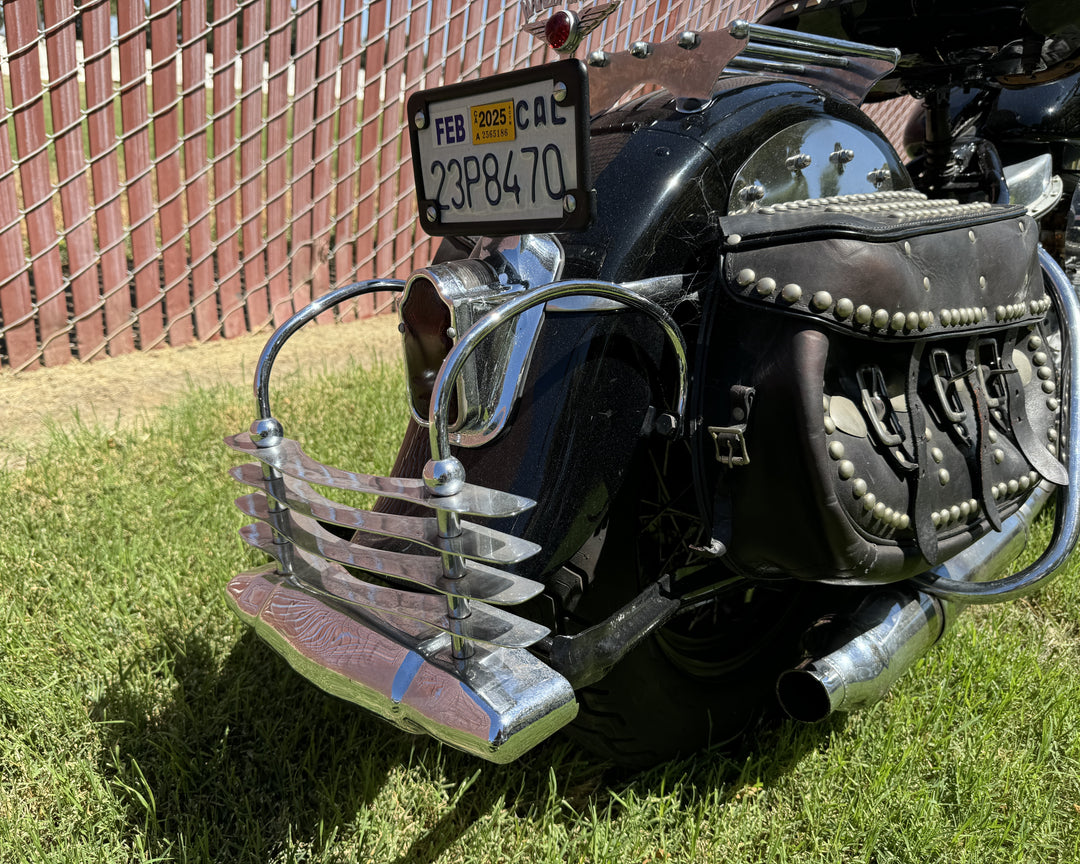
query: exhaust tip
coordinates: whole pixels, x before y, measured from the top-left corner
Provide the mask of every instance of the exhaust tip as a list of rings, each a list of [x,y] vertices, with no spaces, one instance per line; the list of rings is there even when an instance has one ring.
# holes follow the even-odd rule
[[[783,710],[793,719],[803,722],[817,722],[829,716],[833,710],[832,698],[828,687],[811,665],[807,665],[786,671],[779,676],[776,687],[777,697]]]

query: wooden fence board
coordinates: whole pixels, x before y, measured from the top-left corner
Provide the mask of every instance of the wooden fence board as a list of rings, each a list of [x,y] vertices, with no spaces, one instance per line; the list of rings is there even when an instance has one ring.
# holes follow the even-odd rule
[[[207,136],[208,122],[205,80],[206,76],[206,41],[199,37],[206,29],[206,0],[187,0],[181,5],[183,122],[184,128],[184,163],[186,198],[186,221],[189,228],[191,286],[195,333],[199,340],[204,341],[218,334],[220,328],[217,309],[217,293],[213,273],[209,171],[207,156]]]
[[[152,184],[152,168],[150,155],[146,57],[145,52],[147,22],[143,4],[129,2],[118,5],[120,84],[126,195],[131,243],[131,267],[134,275],[138,346],[144,350],[161,344],[165,336],[156,233],[156,206]]]
[[[213,24],[214,53],[213,84],[213,165],[216,265],[223,336],[230,338],[247,330],[239,241],[237,162],[237,147],[234,118],[236,99],[235,74],[238,8],[235,0],[214,0],[213,8],[217,16]]]
[[[332,161],[334,153],[334,122],[336,110],[335,86],[339,59],[338,34],[340,23],[340,7],[338,3],[325,3],[321,5],[316,63],[315,108],[315,124],[313,136],[312,200],[312,258],[311,289],[314,297],[322,296],[330,290],[331,199],[334,189]],[[332,310],[320,315],[320,323],[331,323],[336,313]]]
[[[265,13],[264,0],[252,0],[241,7],[241,19],[243,46],[241,54],[240,137],[241,242],[243,270],[249,325],[252,329],[258,329],[272,322],[276,325],[291,315],[287,293],[280,297],[270,298],[266,283],[263,238],[262,150],[264,129],[262,88],[265,27]]]
[[[403,114],[400,103],[402,88],[409,6],[408,0],[391,0],[385,75],[385,93],[382,116],[383,125],[380,143],[380,169],[383,179],[379,187],[379,216],[375,241],[377,277],[391,276],[397,273],[397,262],[395,258],[394,239],[398,227],[396,223],[400,136]]]
[[[293,107],[293,133],[291,143],[292,242],[290,247],[292,266],[292,289],[298,308],[311,300],[312,249],[312,223],[315,99],[317,61],[318,9],[316,0],[299,0],[295,14],[296,24],[294,58],[296,73]]]
[[[23,207],[32,262],[31,270],[38,322],[38,336],[46,365],[55,365],[69,361],[71,356],[59,245],[60,239],[55,226],[53,208],[53,184],[50,169],[50,149],[47,133],[38,52],[38,24],[36,0],[13,0],[4,4],[4,19],[10,54],[12,108],[19,159],[18,165],[24,202]]]
[[[289,0],[269,0],[269,8],[266,127],[266,218],[267,274],[269,294],[276,306],[289,295],[290,266],[288,242],[289,146],[288,131],[291,18]],[[283,303],[281,311],[274,314],[281,314],[287,311]]]
[[[194,333],[191,315],[191,298],[188,277],[183,191],[180,164],[180,97],[177,91],[177,15],[179,0],[150,0],[151,15],[152,77],[154,168],[162,266],[164,302],[168,340],[170,345],[182,345],[193,341]]]
[[[361,38],[362,0],[344,0],[340,89],[340,105],[338,109],[337,150],[337,176],[335,184],[334,239],[334,276],[337,284],[342,285],[355,281],[357,269],[355,241],[356,196],[358,173],[357,149],[359,144],[360,124],[359,76],[363,42]],[[354,320],[357,316],[356,303],[339,306],[339,318],[343,321]]]
[[[87,131],[94,199],[94,210],[104,311],[104,321],[110,354],[115,356],[134,350],[135,343],[124,224],[117,137],[115,127],[116,104],[112,72],[112,43],[108,0],[101,0],[83,7],[82,23]]]
[[[92,227],[93,212],[90,206],[82,139],[82,116],[78,83],[78,67],[76,55],[76,18],[65,0],[43,0],[54,148],[56,157],[57,185],[61,202],[64,243],[66,249],[75,340],[82,358],[92,357],[105,349],[104,327]]]
[[[369,279],[375,276],[375,254],[374,247],[379,179],[379,167],[381,162],[380,139],[382,116],[381,90],[385,82],[385,75],[387,0],[373,0],[370,5],[368,21],[369,37],[365,53],[365,85],[363,97],[361,143],[359,160],[357,226],[358,237],[363,237],[368,241],[363,248],[357,243],[357,280]],[[363,297],[358,308],[358,315],[374,310],[374,298]]]
[[[9,128],[12,123],[2,89],[0,89],[0,196],[0,314],[5,322],[10,322],[5,329],[0,359],[17,370],[38,366],[40,360],[33,298],[28,275],[28,267],[23,256],[21,222],[17,204],[19,196],[9,141]]]

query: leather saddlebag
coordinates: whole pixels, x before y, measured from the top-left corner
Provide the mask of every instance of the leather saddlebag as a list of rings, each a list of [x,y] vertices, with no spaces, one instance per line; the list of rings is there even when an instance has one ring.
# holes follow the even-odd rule
[[[1018,208],[926,200],[917,192],[903,191],[798,202],[725,217],[721,224],[726,239],[712,330],[705,344],[708,364],[704,424],[715,448],[716,526],[733,568],[750,576],[876,582],[908,578],[957,553],[1010,516],[1042,480],[1064,485],[1068,479],[1057,457],[1060,413],[1058,371],[1047,317],[1055,315],[1037,259],[1037,225]]]

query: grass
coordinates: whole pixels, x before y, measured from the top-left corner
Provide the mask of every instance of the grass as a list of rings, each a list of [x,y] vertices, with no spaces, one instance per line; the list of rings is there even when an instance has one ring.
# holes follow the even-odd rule
[[[756,733],[736,754],[709,752],[632,777],[591,759],[558,735],[510,766],[491,766],[422,737],[411,737],[310,686],[229,614],[221,590],[231,575],[264,560],[235,536],[244,519],[230,501],[244,492],[224,472],[240,460],[219,441],[248,426],[253,410],[245,390],[196,390],[137,431],[119,432],[68,424],[34,452],[24,470],[0,472],[0,500],[5,501],[0,561],[0,861],[182,861],[535,862],[1072,862],[1080,860],[1080,586],[1075,562],[1053,586],[1028,601],[970,611],[881,705],[815,726],[785,725]],[[387,470],[405,421],[398,370],[325,374],[284,387],[274,404],[288,431],[318,458],[367,470]]]

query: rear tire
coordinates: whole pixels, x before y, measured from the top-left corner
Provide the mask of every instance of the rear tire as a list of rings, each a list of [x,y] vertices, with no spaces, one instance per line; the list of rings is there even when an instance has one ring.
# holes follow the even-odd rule
[[[678,618],[639,645],[598,682],[578,691],[580,711],[569,733],[591,751],[622,766],[638,769],[713,746],[730,744],[749,732],[763,717],[776,712],[775,683],[780,673],[798,662],[799,623],[810,623],[799,607],[805,607],[798,585],[770,599],[774,625],[744,634],[741,650],[727,651],[717,644],[715,656],[708,657],[707,638],[697,639],[685,635],[685,623]],[[751,618],[765,612],[765,601],[751,599],[747,606]],[[718,618],[714,634],[730,623]],[[722,604],[718,602],[709,608],[718,612]]]
[[[821,586],[794,582],[757,583],[733,577],[720,561],[706,559],[690,548],[701,523],[693,514],[693,485],[689,470],[671,452],[672,445],[660,445],[647,455],[652,468],[639,473],[649,480],[636,489],[625,490],[609,515],[601,551],[591,572],[580,574],[585,590],[558,629],[571,634],[603,620],[632,599],[644,586],[665,573],[703,585],[733,582],[710,603],[681,613],[650,636],[614,666],[603,679],[578,691],[580,711],[568,733],[592,752],[625,767],[639,769],[708,747],[727,744],[745,734],[762,716],[776,709],[775,683],[779,674],[799,661],[801,633],[818,614]]]

